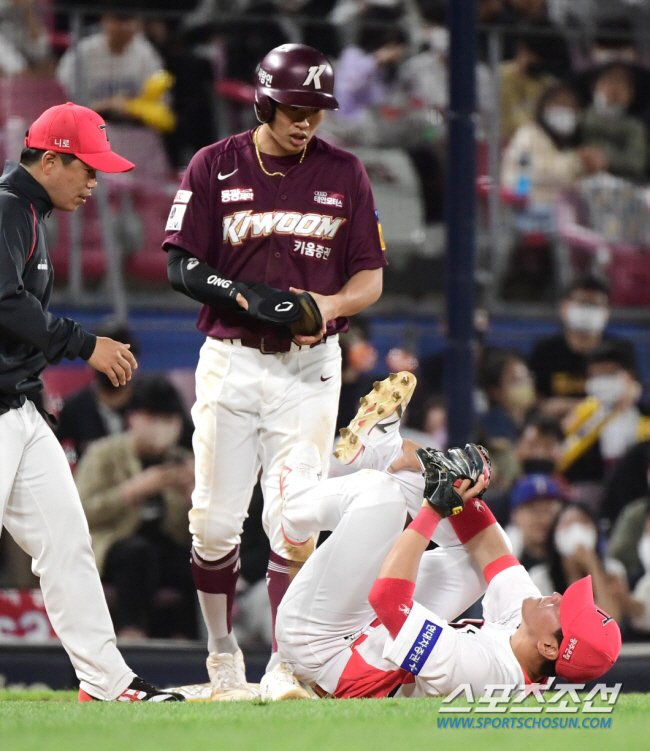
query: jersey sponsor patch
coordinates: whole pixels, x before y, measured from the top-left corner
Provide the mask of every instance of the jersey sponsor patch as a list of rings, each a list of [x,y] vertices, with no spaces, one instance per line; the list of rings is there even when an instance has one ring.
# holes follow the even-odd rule
[[[314,191],[314,202],[320,204],[334,206],[342,209],[344,196],[342,194],[325,191]]]
[[[407,656],[400,667],[414,675],[418,675],[438,640],[442,632],[442,627],[426,619]]]
[[[312,213],[304,214],[297,212],[275,211],[253,214],[251,210],[238,212],[224,217],[222,225],[223,233],[223,242],[239,245],[248,237],[256,238],[274,233],[288,235],[333,239],[346,220],[342,217],[334,217]]]
[[[187,209],[187,205],[177,204],[173,204],[170,211],[165,229],[167,231],[177,231],[181,229],[183,218]]]
[[[174,201],[175,203],[188,204],[192,195],[192,191],[182,190],[178,190],[175,196]]]
[[[250,201],[254,200],[254,192],[252,188],[232,188],[232,189],[221,190],[221,201],[224,203]]]

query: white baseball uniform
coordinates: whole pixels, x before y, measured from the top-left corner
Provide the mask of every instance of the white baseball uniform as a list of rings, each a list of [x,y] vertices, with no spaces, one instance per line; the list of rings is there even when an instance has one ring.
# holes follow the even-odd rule
[[[196,401],[191,411],[195,429],[193,443],[196,466],[196,482],[190,519],[194,548],[204,560],[217,560],[228,554],[238,544],[253,488],[262,469],[261,482],[265,500],[263,522],[273,550],[286,551],[286,545],[281,535],[279,478],[286,455],[297,440],[309,439],[316,443],[323,458],[328,456],[335,427],[341,376],[341,355],[337,335],[312,348],[293,345],[288,353],[268,355],[234,342],[208,338],[202,347],[196,375]]]
[[[509,638],[521,622],[521,602],[527,597],[541,595],[521,565],[498,573],[487,587],[482,572],[458,540],[448,520],[441,521],[432,540],[442,547],[425,553],[420,564],[414,596],[415,603],[395,641],[378,620],[368,602],[368,594],[384,559],[403,530],[408,505],[399,480],[405,470],[392,477],[374,470],[362,470],[355,474],[322,482],[287,507],[283,521],[294,529],[334,529],[332,535],[312,556],[292,582],[279,609],[276,633],[280,654],[296,676],[336,697],[429,696],[447,694],[461,683],[470,684],[476,694],[482,694],[488,683],[509,683],[522,686],[527,680],[509,646]],[[484,593],[484,627],[468,626],[460,630],[447,625]],[[415,488],[423,479],[410,471],[407,487]]]
[[[28,400],[19,408],[10,409],[0,416],[0,520],[19,546],[33,559],[32,570],[39,577],[46,610],[54,629],[70,658],[83,690],[96,698],[112,700],[128,687],[135,675],[128,667],[116,646],[115,634],[96,566],[86,517],[62,447],[32,402]]]

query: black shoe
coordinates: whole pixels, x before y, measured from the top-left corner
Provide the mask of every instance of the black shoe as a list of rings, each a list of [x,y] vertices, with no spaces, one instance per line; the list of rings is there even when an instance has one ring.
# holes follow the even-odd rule
[[[136,702],[143,701],[160,702],[185,701],[185,697],[177,693],[162,691],[138,677],[135,677],[131,683],[114,701],[125,702]],[[80,702],[97,700],[80,688],[78,698]]]

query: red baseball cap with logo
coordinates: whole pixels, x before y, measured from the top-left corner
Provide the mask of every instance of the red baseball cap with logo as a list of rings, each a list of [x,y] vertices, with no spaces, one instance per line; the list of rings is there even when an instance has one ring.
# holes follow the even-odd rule
[[[111,151],[105,122],[97,113],[88,108],[69,102],[48,109],[32,124],[25,139],[25,147],[72,154],[89,166],[99,171],[113,173],[129,171],[135,167],[133,163]]]
[[[562,678],[574,683],[581,683],[598,678],[611,668],[620,653],[622,641],[619,626],[609,615],[597,607],[594,602],[591,576],[587,576],[570,585],[564,593],[560,606],[560,618],[563,635],[559,656],[556,661],[556,673]]]

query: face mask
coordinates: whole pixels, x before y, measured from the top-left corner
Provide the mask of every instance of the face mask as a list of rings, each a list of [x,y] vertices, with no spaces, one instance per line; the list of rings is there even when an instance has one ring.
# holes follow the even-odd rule
[[[525,410],[532,406],[535,400],[535,391],[533,385],[530,381],[527,381],[508,388],[506,392],[506,401],[513,408]]]
[[[586,550],[591,551],[595,550],[597,541],[597,532],[592,526],[588,526],[580,522],[575,522],[567,527],[556,531],[554,539],[555,545],[561,556],[570,556],[574,555],[579,546],[583,546]]]
[[[552,475],[555,471],[555,464],[552,460],[544,459],[526,459],[521,462],[522,469],[525,474],[537,474]]]
[[[544,122],[552,132],[560,136],[570,136],[576,131],[578,120],[576,112],[571,107],[553,106],[545,110],[543,116]]]
[[[180,436],[181,428],[177,422],[165,421],[157,421],[153,426],[148,438],[150,445],[157,450],[164,451],[176,444]]]
[[[594,100],[593,102],[594,108],[598,114],[609,117],[616,117],[622,115],[624,112],[624,107],[619,104],[610,104],[605,95],[601,92],[596,92],[594,96]]]
[[[597,399],[604,405],[608,407],[612,407],[616,405],[625,393],[625,378],[621,375],[600,375],[587,379],[585,386],[587,394]]]
[[[606,325],[608,317],[608,309],[602,306],[596,305],[585,305],[577,303],[571,303],[568,307],[566,315],[566,324],[569,329],[576,331],[592,334],[601,334]]]
[[[154,454],[163,454],[178,442],[182,430],[182,426],[178,420],[165,420],[149,419],[145,421],[133,422],[132,428],[137,442],[147,447],[150,452]]]
[[[646,573],[650,573],[650,533],[644,533],[639,542],[637,548],[637,552],[640,560]]]

